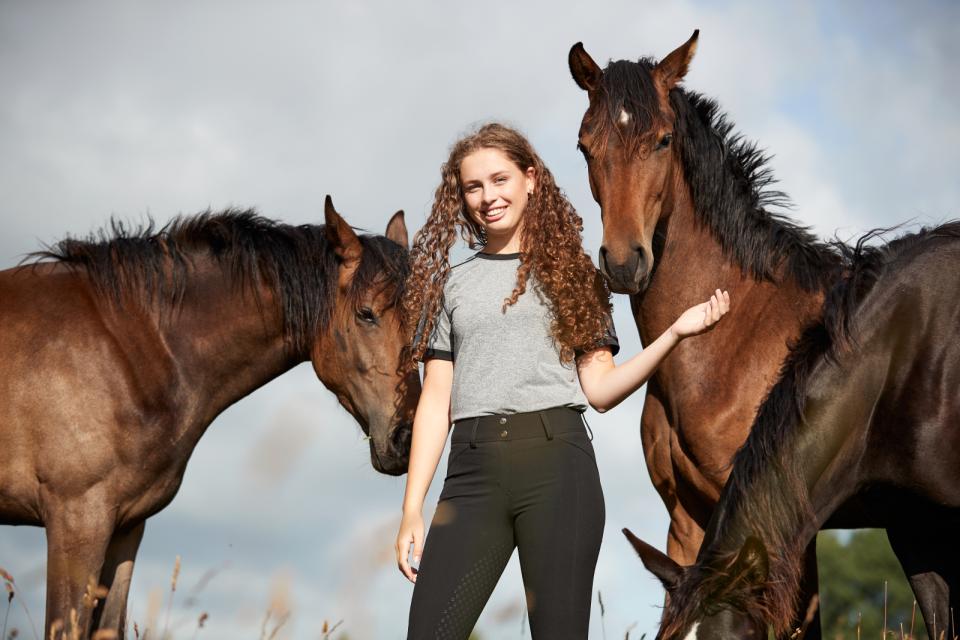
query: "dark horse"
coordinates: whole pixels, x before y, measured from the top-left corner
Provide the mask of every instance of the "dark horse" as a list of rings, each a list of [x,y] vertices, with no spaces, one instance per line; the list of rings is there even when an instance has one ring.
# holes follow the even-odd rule
[[[839,251],[772,209],[788,206],[786,195],[770,188],[773,179],[762,152],[738,135],[713,100],[678,87],[694,54],[698,32],[659,63],[651,59],[612,61],[602,70],[578,42],[571,48],[568,62],[573,77],[590,99],[580,128],[578,146],[586,158],[592,195],[599,204],[604,229],[599,264],[614,291],[629,294],[641,341],[646,346],[664,332],[681,312],[718,288],[730,291],[730,317],[709,334],[681,343],[648,382],[641,422],[641,434],[649,475],[670,513],[667,554],[684,565],[695,560],[705,527],[728,476],[731,458],[746,438],[755,410],[774,381],[790,340],[819,315],[825,289],[837,279],[842,261]],[[816,593],[815,549],[810,549],[807,592]],[[811,638],[820,626],[815,619]]]
[[[0,452],[0,524],[45,526],[48,550],[45,638],[56,621],[69,627],[72,609],[77,611],[82,638],[93,628],[111,629],[123,636],[128,587],[146,519],[164,508],[176,495],[191,453],[211,422],[227,407],[299,363],[310,360],[318,376],[369,435],[371,461],[377,471],[395,475],[406,472],[413,412],[420,391],[417,374],[398,374],[404,341],[397,304],[407,272],[407,231],[400,211],[390,219],[385,237],[357,235],[326,198],[326,225],[291,226],[268,220],[251,211],[231,210],[175,219],[155,234],[151,226],[134,232],[119,224],[86,240],[67,239],[33,257],[48,259],[0,272],[0,381]],[[95,606],[93,585],[109,589],[105,599]]]
[[[658,638],[765,638],[768,625],[781,635],[791,630],[805,548],[823,525],[884,527],[916,594],[930,638],[957,637],[954,614],[960,611],[960,561],[956,549],[960,534],[960,392],[960,221],[953,221],[874,247],[863,246],[866,235],[850,250],[850,269],[825,298],[823,320],[809,326],[791,348],[778,380],[760,407],[746,443],[736,456],[730,478],[711,519],[695,565],[683,567],[625,531],[646,565],[664,584],[670,594]]]

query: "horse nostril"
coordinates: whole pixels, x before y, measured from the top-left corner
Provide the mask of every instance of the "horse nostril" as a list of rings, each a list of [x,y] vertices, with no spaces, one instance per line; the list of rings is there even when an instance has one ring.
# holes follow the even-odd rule
[[[636,261],[634,269],[634,273],[638,274],[645,274],[648,269],[647,264],[647,258],[642,246],[635,246],[634,249]]]
[[[408,455],[412,439],[412,423],[408,422],[403,422],[396,427],[392,434],[391,439],[394,450],[401,455]]]

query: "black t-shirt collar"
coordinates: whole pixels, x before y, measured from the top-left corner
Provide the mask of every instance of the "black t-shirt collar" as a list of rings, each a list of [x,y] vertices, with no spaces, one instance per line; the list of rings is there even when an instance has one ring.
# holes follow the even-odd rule
[[[483,259],[498,260],[506,260],[517,259],[521,256],[521,252],[507,253],[486,253],[482,252],[477,252],[476,256]]]

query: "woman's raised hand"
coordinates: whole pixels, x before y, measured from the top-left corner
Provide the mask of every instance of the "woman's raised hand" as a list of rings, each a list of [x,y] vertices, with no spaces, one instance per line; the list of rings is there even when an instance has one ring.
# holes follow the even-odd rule
[[[404,511],[396,543],[397,562],[400,570],[408,580],[415,583],[417,570],[412,568],[409,563],[408,558],[411,542],[414,546],[413,553],[415,562],[419,565],[424,539],[424,525],[421,511]]]
[[[729,309],[729,292],[717,289],[708,301],[691,307],[681,314],[671,327],[676,338],[681,339],[699,334],[711,329]]]

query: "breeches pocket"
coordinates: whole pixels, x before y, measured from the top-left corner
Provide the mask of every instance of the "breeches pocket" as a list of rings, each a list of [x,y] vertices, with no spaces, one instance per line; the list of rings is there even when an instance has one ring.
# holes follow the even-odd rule
[[[554,433],[554,439],[559,441],[562,446],[566,446],[577,449],[580,452],[589,457],[590,460],[595,466],[596,462],[596,456],[590,440],[585,432],[577,431],[573,432]]]

